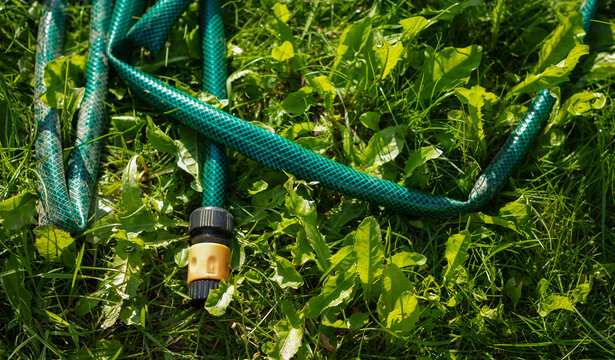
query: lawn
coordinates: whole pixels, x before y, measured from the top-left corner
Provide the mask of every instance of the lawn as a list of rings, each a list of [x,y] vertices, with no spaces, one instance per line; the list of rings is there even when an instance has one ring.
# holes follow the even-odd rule
[[[0,0],[0,358],[28,359],[291,358],[550,359],[615,358],[615,245],[615,108],[615,2],[602,1],[589,35],[583,31],[579,0],[448,0],[354,1],[328,0],[282,1],[223,1],[228,61],[228,103],[201,91],[201,67],[197,1],[181,17],[158,55],[134,46],[131,64],[185,93],[195,97],[346,166],[424,192],[465,200],[480,176],[522,118],[537,90],[548,88],[557,101],[545,128],[521,165],[492,200],[478,211],[444,218],[405,214],[331,191],[317,182],[270,169],[235,151],[228,150],[228,207],[235,219],[230,276],[200,309],[190,306],[187,287],[188,214],[200,205],[202,152],[198,134],[146,103],[111,70],[101,159],[86,231],[71,233],[40,224],[34,114],[34,67],[41,2]],[[63,56],[46,69],[55,84],[52,104],[60,113],[65,160],[73,148],[88,49],[90,3],[69,2]]]

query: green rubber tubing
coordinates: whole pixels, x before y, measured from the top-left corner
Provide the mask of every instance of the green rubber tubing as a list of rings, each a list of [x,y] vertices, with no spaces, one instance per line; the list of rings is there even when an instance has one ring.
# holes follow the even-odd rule
[[[226,85],[227,73],[223,18],[220,0],[200,0],[200,29],[203,66],[203,75],[202,90],[215,96],[220,100],[226,99]],[[161,49],[175,23],[190,4],[192,0],[160,0],[138,21],[131,28],[127,35],[130,40],[153,53],[158,53]],[[203,163],[201,178],[203,192],[201,206],[209,206],[224,207],[227,178],[227,170],[225,149],[202,135],[201,140]],[[148,34],[157,34],[154,38]]]
[[[145,32],[133,29],[134,19],[139,18],[144,10],[143,1],[120,0],[115,3],[109,29],[107,56],[116,72],[132,90],[158,109],[167,112],[176,120],[199,132],[212,141],[235,150],[273,169],[283,171],[305,180],[318,182],[329,189],[415,216],[445,218],[480,208],[493,198],[520,164],[544,126],[555,101],[548,90],[540,91],[530,105],[527,112],[501,149],[480,177],[466,200],[461,201],[412,189],[362,173],[320,156],[285,139],[197,100],[137,69],[129,63],[128,56],[134,42],[154,48],[164,42],[169,29],[183,11],[179,9],[185,1],[163,1],[156,4],[139,22],[150,27]],[[41,198],[45,208],[56,210],[57,216],[43,218],[55,225],[72,231],[84,229],[88,208],[77,205],[85,195],[78,193],[74,198],[65,192],[55,192],[55,187],[61,187],[60,181],[47,182],[50,178],[63,176],[61,161],[53,166],[47,165],[53,154],[61,154],[60,142],[52,143],[48,134],[40,131],[48,128],[41,116],[48,111],[36,110],[40,141],[37,137],[37,153],[42,183]],[[37,52],[37,71],[59,53],[52,43],[60,41],[63,23],[62,1],[47,1],[39,27],[39,48]],[[589,30],[590,22],[596,12],[597,1],[587,0],[581,9],[585,30]],[[226,66],[209,59],[204,61],[204,68],[210,68],[204,75],[204,87],[208,71],[217,79],[225,76]],[[93,8],[93,28],[105,27],[105,15],[95,13]],[[214,30],[210,36],[213,42],[224,37],[220,20],[219,34]],[[36,94],[41,95],[42,76],[37,76]],[[220,51],[207,54],[207,58],[225,54],[222,46]],[[88,75],[103,77],[102,73],[91,72],[88,65]],[[90,176],[86,185],[91,189],[94,179]],[[101,6],[101,12],[108,12],[111,8]],[[94,1],[94,5],[105,3],[110,1]],[[68,183],[73,184],[69,171]],[[78,221],[76,216],[82,216],[83,221]],[[208,34],[202,39],[207,42]],[[89,141],[88,146],[96,142]]]

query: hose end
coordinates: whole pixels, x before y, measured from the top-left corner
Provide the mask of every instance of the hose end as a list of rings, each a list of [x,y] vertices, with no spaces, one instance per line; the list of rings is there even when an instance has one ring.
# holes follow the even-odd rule
[[[192,245],[189,249],[189,257],[187,281],[189,286],[189,295],[191,299],[191,304],[196,307],[202,307],[209,295],[210,291],[218,288],[220,280],[228,281],[230,270],[230,251],[229,244],[233,231],[233,218],[229,211],[216,207],[201,207],[191,212],[189,228]]]

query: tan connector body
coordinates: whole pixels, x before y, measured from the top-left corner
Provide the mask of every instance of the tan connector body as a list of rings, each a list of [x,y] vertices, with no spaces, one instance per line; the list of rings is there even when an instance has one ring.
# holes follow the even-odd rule
[[[199,243],[192,245],[189,249],[189,259],[187,281],[189,285],[193,280],[205,279],[223,280],[228,281],[230,269],[230,251],[229,247],[215,243]]]

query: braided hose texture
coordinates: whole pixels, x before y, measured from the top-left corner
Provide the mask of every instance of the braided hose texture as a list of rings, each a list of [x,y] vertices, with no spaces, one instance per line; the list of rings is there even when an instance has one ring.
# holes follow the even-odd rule
[[[318,182],[329,189],[411,215],[443,218],[478,209],[493,198],[520,164],[544,126],[555,101],[547,89],[539,92],[518,126],[478,180],[465,202],[412,189],[362,173],[325,158],[297,145],[286,139],[208,105],[179,91],[127,63],[127,51],[132,41],[155,48],[163,43],[171,26],[185,8],[186,1],[162,0],[154,6],[156,22],[145,21],[133,28],[134,21],[143,11],[143,1],[117,0],[109,29],[108,56],[117,73],[133,91],[158,109],[167,112],[176,120],[199,132],[212,141],[235,150],[273,169],[287,172],[305,180]],[[53,208],[55,220],[48,220],[58,226],[74,230],[82,228],[85,222],[77,220],[77,212],[88,208],[75,206],[77,202],[65,192],[55,190],[63,183],[63,178],[57,116],[37,100],[37,120],[42,137],[39,158],[41,162],[39,171],[45,184],[41,196],[48,209]],[[218,1],[201,3],[205,18],[211,3],[216,6],[207,24],[220,28],[202,36],[211,52],[204,55],[204,89],[221,98],[226,74],[224,55],[224,37]],[[46,89],[41,87],[44,64],[58,55],[62,32],[63,16],[61,1],[50,1],[43,14],[39,31],[39,48],[37,56],[37,97]],[[212,178],[224,180],[224,160],[213,163],[216,167],[203,172],[206,185],[217,183]],[[596,10],[597,1],[587,0],[581,11],[585,18],[584,28],[588,30]],[[223,200],[224,190],[213,192],[209,205]],[[208,159],[225,159],[222,155],[212,155],[211,146]],[[55,123],[38,121],[45,117],[56,118]],[[88,77],[98,77],[98,73],[90,73],[88,63]],[[140,26],[148,26],[147,31],[139,30]],[[155,15],[150,11],[142,18]],[[54,136],[46,135],[55,131]],[[212,185],[222,190],[222,186]],[[152,26],[159,22],[160,26]]]
[[[49,0],[43,5],[38,34],[38,44],[35,67],[35,119],[37,126],[36,147],[37,165],[40,181],[39,189],[41,202],[40,217],[40,224],[51,224],[68,231],[82,231],[86,226],[90,201],[97,173],[101,147],[100,138],[103,134],[105,119],[104,102],[108,87],[108,59],[106,55],[107,44],[106,40],[112,0],[93,0],[85,90],[78,117],[75,143],[68,160],[68,169],[66,177],[63,163],[60,118],[58,112],[44,104],[39,98],[45,93],[44,72],[47,63],[59,57],[62,50],[65,20],[65,1],[57,0]]]

